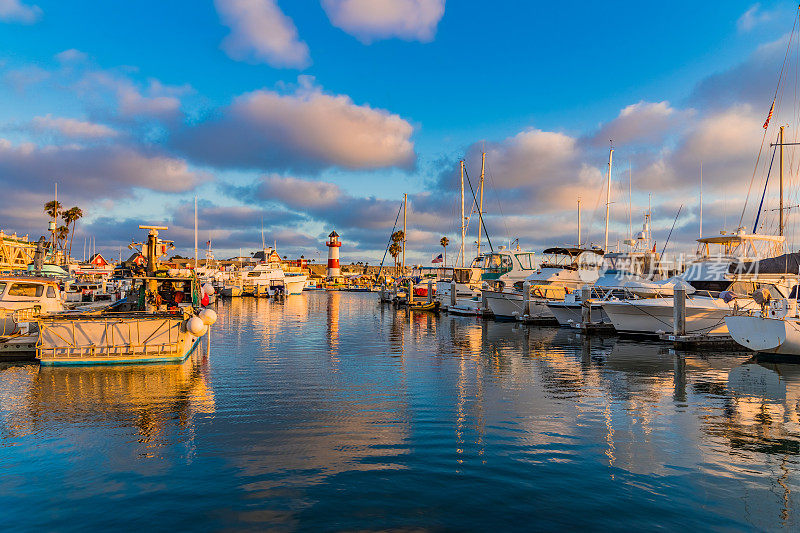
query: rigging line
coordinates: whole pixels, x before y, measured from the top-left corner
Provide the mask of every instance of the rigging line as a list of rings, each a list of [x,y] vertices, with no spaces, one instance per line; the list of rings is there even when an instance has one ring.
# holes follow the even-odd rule
[[[767,191],[767,187],[769,179],[775,156],[777,148],[777,146],[773,147],[773,152],[766,178],[761,200],[757,211],[756,218],[754,225],[753,231],[754,235],[757,231],[757,229],[759,220],[763,206],[765,196]]]
[[[490,247],[490,251],[493,252],[493,247],[481,213],[479,208],[477,199],[466,169],[466,167],[464,171],[467,179],[473,199],[476,208],[479,216],[479,223],[482,227],[488,243]]]
[[[399,220],[399,216],[403,208],[403,204],[401,204],[397,214],[396,219],[391,232],[390,233],[390,237],[388,242],[376,277],[379,277],[381,273],[385,260],[387,254],[392,242],[391,236],[394,232],[396,227]]]
[[[779,79],[775,91],[773,99],[773,106],[777,98],[784,72],[794,34],[797,26],[798,18],[800,18],[800,14],[794,18],[794,22],[791,34],[787,44],[787,48],[782,66],[779,73]],[[756,163],[743,207],[738,226],[741,227],[751,191],[764,145],[764,143],[767,133],[767,129],[766,127],[762,137],[761,145],[758,154]]]
[[[493,178],[493,174],[490,169],[489,176],[493,191],[498,205],[498,209],[506,231],[505,230],[507,240],[511,241],[510,240],[510,235],[505,217],[503,213],[498,193],[497,192],[497,187],[495,183]],[[510,241],[509,245],[510,246]]]
[[[672,226],[665,243],[663,248],[662,249],[661,256],[663,259],[665,251],[669,242],[674,229],[676,223],[682,209],[683,205],[684,204],[681,204],[674,220]]]

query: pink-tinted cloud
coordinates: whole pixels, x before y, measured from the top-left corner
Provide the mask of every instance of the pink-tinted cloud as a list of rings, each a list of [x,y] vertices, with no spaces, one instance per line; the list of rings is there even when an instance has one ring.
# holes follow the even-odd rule
[[[267,63],[275,67],[287,67],[302,68],[310,64],[308,46],[299,39],[297,30],[292,20],[281,11],[275,0],[215,0],[215,6],[223,23],[231,29],[231,33],[224,39],[221,46],[228,56],[236,60],[257,63]]]
[[[370,169],[390,167],[411,168],[415,162],[414,144],[411,140],[412,126],[398,115],[366,105],[357,105],[348,96],[327,94],[306,79],[294,94],[283,94],[265,89],[247,93],[236,98],[230,106],[220,110],[217,118],[183,129],[175,134],[173,144],[196,161],[220,167],[316,171],[333,166],[351,169]]]
[[[0,0],[0,21],[27,24],[31,24],[37,22],[40,18],[42,14],[42,10],[38,6],[25,4],[18,0]]]
[[[379,39],[397,38],[427,42],[433,40],[439,22],[445,12],[445,0],[322,0],[322,4],[333,25],[356,37],[364,43],[370,43]]]

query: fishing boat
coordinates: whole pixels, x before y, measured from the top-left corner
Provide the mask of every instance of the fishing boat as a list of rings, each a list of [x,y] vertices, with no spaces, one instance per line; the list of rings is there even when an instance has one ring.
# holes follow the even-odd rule
[[[44,313],[54,313],[63,311],[63,296],[56,281],[52,278],[21,276],[2,276],[0,280],[0,361],[7,360],[34,359],[38,337],[37,318]]]
[[[201,290],[197,277],[192,273],[187,276],[169,276],[167,269],[161,269],[158,261],[172,246],[172,242],[159,239],[157,232],[168,228],[155,226],[138,226],[149,231],[146,242],[133,244],[142,246],[142,254],[147,262],[145,274],[133,277],[131,294],[127,298],[104,309],[94,311],[41,315],[37,318],[38,336],[35,356],[43,366],[176,362],[183,360],[191,354],[216,318],[216,314],[210,309],[200,310]]]

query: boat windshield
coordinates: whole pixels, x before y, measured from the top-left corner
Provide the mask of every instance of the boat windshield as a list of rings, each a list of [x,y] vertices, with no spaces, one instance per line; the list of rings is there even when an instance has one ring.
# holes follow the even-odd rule
[[[484,269],[486,273],[499,274],[501,275],[511,271],[513,267],[512,261],[510,255],[500,254],[490,254],[486,256]]]
[[[5,291],[5,290],[7,283],[5,282],[0,282],[0,295],[2,295]]]
[[[515,256],[520,265],[521,268],[525,270],[534,270],[536,267],[535,258],[534,260],[535,254],[533,253],[516,253]]]
[[[41,297],[44,291],[44,285],[33,283],[13,283],[10,288],[8,295],[11,296],[37,297]]]

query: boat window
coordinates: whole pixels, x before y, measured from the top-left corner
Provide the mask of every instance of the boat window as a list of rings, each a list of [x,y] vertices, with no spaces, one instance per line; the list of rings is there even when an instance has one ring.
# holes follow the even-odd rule
[[[48,286],[47,289],[47,297],[50,298],[56,298],[56,293],[54,287],[50,286]]]
[[[789,298],[792,299],[798,299],[798,287],[800,287],[800,286],[796,285],[792,287],[791,292]],[[2,293],[2,289],[0,289],[0,294]]]
[[[471,274],[471,270],[465,269],[456,269],[453,274],[453,278],[457,283],[466,284],[470,282]]]
[[[249,272],[248,275],[248,277],[260,277],[260,272]]]
[[[703,291],[720,292],[728,289],[732,282],[724,280],[720,281],[691,281],[690,283],[695,289],[699,291]]]
[[[784,297],[777,288],[777,287],[771,284],[762,283],[757,285],[759,290],[764,289],[768,289],[771,299],[780,299],[784,298]]]
[[[532,254],[516,254],[516,257],[519,262],[522,269],[533,270],[534,266]]]
[[[750,295],[754,292],[756,288],[753,282],[737,281],[732,283],[728,290],[736,294]]]
[[[44,291],[44,286],[40,284],[30,283],[13,283],[9,290],[9,296],[39,297],[41,297]]]
[[[5,290],[7,283],[3,282],[0,282],[0,295],[2,295],[5,291]]]

